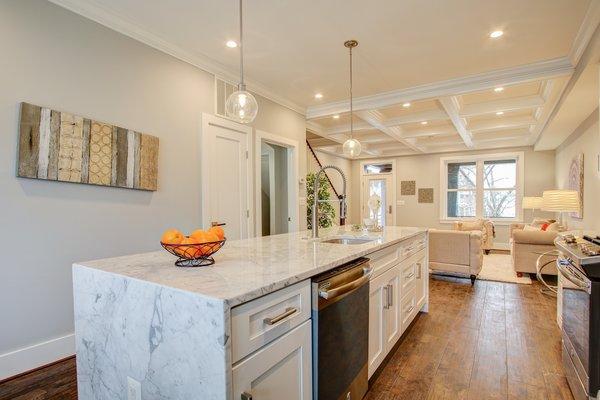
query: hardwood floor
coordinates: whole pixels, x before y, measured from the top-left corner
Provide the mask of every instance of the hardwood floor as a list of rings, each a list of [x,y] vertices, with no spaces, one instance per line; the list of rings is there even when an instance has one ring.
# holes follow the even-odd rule
[[[365,400],[467,399],[546,400],[572,399],[562,368],[560,357],[560,333],[555,321],[556,313],[555,299],[539,294],[540,284],[520,285],[481,281],[472,286],[469,280],[434,276],[430,280],[430,312],[419,316],[401,341],[399,346],[372,385]],[[74,359],[70,359],[0,384],[0,400],[38,400],[55,399],[68,400],[77,398]]]
[[[573,399],[564,375],[561,362],[560,332],[556,322],[556,299],[539,293],[540,284],[534,281],[534,285],[521,285],[484,281],[478,281],[472,287],[469,280],[446,277],[433,276],[430,280],[430,312],[419,316],[405,335],[397,349],[379,375],[372,382],[366,400],[413,400],[426,399],[469,400],[500,399],[546,400]]]

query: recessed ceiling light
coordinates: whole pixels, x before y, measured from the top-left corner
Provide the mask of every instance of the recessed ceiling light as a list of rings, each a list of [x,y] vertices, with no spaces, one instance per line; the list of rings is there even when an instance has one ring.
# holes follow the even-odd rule
[[[426,125],[429,123],[427,121],[423,121],[422,120],[421,125]]]
[[[494,91],[498,93],[499,93],[503,91],[504,91],[504,87],[498,87],[494,88]]]
[[[403,103],[402,106],[402,107],[407,108],[408,108],[412,105],[411,104],[410,102],[405,102],[407,103]]]
[[[238,45],[236,41],[232,40],[228,40],[226,43],[226,46],[229,48],[236,48]]]
[[[490,38],[498,38],[500,37],[505,33],[501,30],[498,30],[494,31],[489,34]]]
[[[335,115],[333,115],[333,119],[338,119],[341,117],[337,114]]]
[[[504,112],[503,111],[500,111],[496,112],[496,116],[497,114],[499,116],[504,114]]]
[[[315,99],[319,99],[323,98],[323,94],[319,93],[317,93],[314,95]]]

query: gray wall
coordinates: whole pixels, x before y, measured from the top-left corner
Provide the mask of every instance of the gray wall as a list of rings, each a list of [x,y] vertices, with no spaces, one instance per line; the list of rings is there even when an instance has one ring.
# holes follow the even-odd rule
[[[440,223],[439,201],[440,189],[440,158],[447,157],[466,155],[523,151],[525,160],[524,171],[525,178],[524,187],[524,196],[541,196],[542,190],[554,188],[554,151],[535,152],[530,148],[513,148],[511,149],[496,149],[489,151],[463,152],[399,157],[396,158],[397,192],[397,200],[405,200],[405,205],[396,207],[398,225],[419,226],[442,229],[450,229],[452,225]],[[401,180],[416,180],[417,188],[434,188],[434,204],[421,204],[417,202],[417,196],[400,196],[400,184]],[[353,222],[359,220],[360,212],[360,161],[353,161],[353,190],[352,195],[354,199],[351,216]],[[508,244],[508,226],[496,225],[496,243]],[[531,221],[531,211],[526,211],[524,215],[524,221]],[[538,210],[537,215],[542,215]]]
[[[71,264],[75,261],[157,250],[160,233],[169,226],[189,230],[201,225],[199,165],[198,152],[199,120],[202,112],[214,113],[214,76],[43,0],[5,0],[0,2],[0,186],[1,228],[0,309],[2,324],[0,331],[0,355],[12,351],[71,333],[73,329]],[[15,178],[19,105],[23,101],[94,118],[158,136],[160,140],[159,171],[159,191],[152,193],[139,191]],[[303,116],[258,96],[260,110],[254,125],[260,129],[294,138],[301,143],[300,176],[305,174],[305,124]]]
[[[569,169],[572,159],[582,153],[584,154],[584,202],[583,219],[577,219],[566,215],[568,227],[574,229],[594,230],[600,232],[600,210],[598,206],[600,195],[600,178],[599,163],[598,159],[600,150],[600,135],[598,119],[598,109],[595,110],[573,133],[556,151],[556,184],[557,188],[567,188]]]

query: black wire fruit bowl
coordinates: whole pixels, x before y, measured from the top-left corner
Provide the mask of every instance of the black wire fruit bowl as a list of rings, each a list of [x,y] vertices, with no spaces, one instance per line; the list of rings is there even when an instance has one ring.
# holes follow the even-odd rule
[[[178,258],[174,265],[181,267],[199,267],[212,265],[216,262],[212,256],[223,247],[226,241],[226,237],[222,240],[212,242],[184,244],[172,244],[160,242],[163,248]]]

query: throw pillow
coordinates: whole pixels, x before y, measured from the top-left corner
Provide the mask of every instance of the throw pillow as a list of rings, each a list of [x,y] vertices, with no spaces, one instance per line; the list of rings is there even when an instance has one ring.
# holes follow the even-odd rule
[[[558,222],[553,222],[547,227],[546,231],[556,232],[560,231],[560,226]]]
[[[539,227],[530,225],[525,225],[523,228],[524,231],[540,231],[541,229]]]
[[[544,231],[548,230],[547,229],[550,225],[550,223],[545,223],[541,226],[541,230]]]

